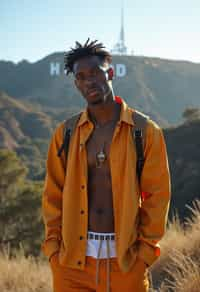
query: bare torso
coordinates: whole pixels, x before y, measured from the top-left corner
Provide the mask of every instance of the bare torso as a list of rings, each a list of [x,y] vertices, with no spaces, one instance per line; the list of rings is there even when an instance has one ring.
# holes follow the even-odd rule
[[[109,157],[110,147],[115,127],[117,121],[116,120],[102,127],[98,128],[94,128],[93,132],[89,139],[87,143],[88,171],[88,210],[89,214],[88,225],[88,230],[96,232],[114,232],[114,218],[113,209],[112,188],[111,175],[110,170]],[[106,156],[106,160],[100,165],[97,165],[96,155],[103,149]]]

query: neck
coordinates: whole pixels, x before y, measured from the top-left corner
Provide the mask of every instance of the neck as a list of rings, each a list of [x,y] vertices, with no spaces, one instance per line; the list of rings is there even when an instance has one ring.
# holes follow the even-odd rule
[[[120,105],[115,102],[114,98],[111,100],[110,100],[104,104],[103,104],[93,107],[88,106],[88,110],[89,116],[90,117],[92,121],[94,121],[99,125],[103,125],[109,121],[116,120],[120,119],[119,118],[120,112]]]

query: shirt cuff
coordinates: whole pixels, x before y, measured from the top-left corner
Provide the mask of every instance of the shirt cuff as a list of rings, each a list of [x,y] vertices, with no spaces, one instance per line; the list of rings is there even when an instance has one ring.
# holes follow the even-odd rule
[[[160,255],[160,247],[158,245],[154,246],[152,246],[146,243],[147,242],[140,241],[139,247],[138,250],[138,257],[142,259],[148,266],[150,266],[157,260]]]
[[[41,249],[44,254],[48,257],[49,260],[51,256],[55,253],[59,251],[60,247],[59,240],[56,239],[46,240],[41,246]]]

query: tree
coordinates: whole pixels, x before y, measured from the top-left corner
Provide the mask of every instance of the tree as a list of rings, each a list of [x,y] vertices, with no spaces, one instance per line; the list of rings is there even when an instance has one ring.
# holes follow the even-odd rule
[[[187,122],[193,121],[199,119],[200,119],[200,108],[190,107],[189,107],[185,109],[182,116],[183,116],[184,120]]]
[[[2,245],[9,244],[12,250],[20,248],[21,243],[24,248],[25,254],[31,254],[36,255],[40,253],[40,247],[43,231],[41,213],[41,200],[42,182],[32,182],[26,178],[27,171],[26,167],[21,162],[14,152],[6,150],[0,150],[0,244]]]

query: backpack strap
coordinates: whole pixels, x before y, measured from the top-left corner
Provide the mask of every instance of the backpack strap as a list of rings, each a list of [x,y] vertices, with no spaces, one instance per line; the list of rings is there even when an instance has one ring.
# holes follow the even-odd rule
[[[79,114],[74,115],[69,119],[65,121],[63,131],[63,142],[60,148],[58,149],[57,156],[60,157],[63,151],[64,149],[65,151],[65,158],[67,162],[67,159],[69,147],[70,138],[73,134],[75,130],[77,124],[79,120],[82,113],[82,112],[77,113]]]
[[[146,134],[146,127],[149,117],[138,111],[134,110],[132,116],[134,124],[132,131],[133,141],[135,141],[136,151],[137,158],[136,167],[138,178],[140,184],[141,176],[144,164],[144,149]]]

